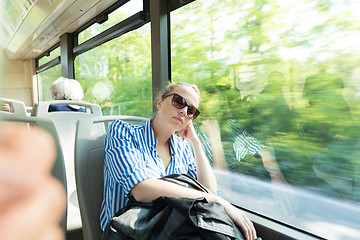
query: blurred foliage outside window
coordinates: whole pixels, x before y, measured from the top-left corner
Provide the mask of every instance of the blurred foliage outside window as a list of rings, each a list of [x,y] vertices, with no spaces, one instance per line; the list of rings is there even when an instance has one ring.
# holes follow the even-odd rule
[[[61,65],[59,64],[49,69],[37,74],[38,89],[39,97],[38,101],[48,101],[53,100],[51,94],[50,87],[53,82],[58,78],[61,77]]]
[[[148,24],[138,29],[130,32],[120,37],[87,52],[77,57],[75,61],[75,77],[81,84],[84,90],[84,101],[99,104],[101,107],[104,115],[127,115],[147,117],[151,117],[152,113],[151,57],[150,40],[150,25]],[[125,17],[120,14],[119,18]]]
[[[240,3],[234,0],[216,1],[198,0],[171,13],[171,53],[172,81],[193,83],[199,86],[201,92],[200,113],[194,124],[199,133],[209,138],[202,143],[210,149],[207,155],[215,167],[223,168],[264,181],[281,183],[287,186],[299,187],[323,196],[356,203],[360,203],[360,144],[359,137],[360,107],[360,41],[360,16],[357,10],[360,6],[359,1],[287,1],[253,0]],[[276,218],[282,211],[274,211],[281,202],[275,196],[273,206],[268,213],[258,210],[265,206],[264,202],[259,205],[256,199],[247,203],[238,197],[239,205]],[[252,149],[244,145],[245,141],[264,146],[264,150],[253,155]],[[222,150],[213,144],[217,136],[213,133],[218,127]],[[291,221],[291,215],[279,218],[285,222],[297,225],[297,220]],[[245,194],[245,188],[238,191]],[[234,182],[231,187],[238,188]],[[313,217],[313,213],[304,213]],[[296,201],[292,202],[295,210]]]
[[[43,57],[39,59],[39,61],[38,65],[40,66],[60,56],[61,55],[60,48],[61,47],[58,47],[56,48],[48,54],[50,55],[48,56],[43,56]]]
[[[131,0],[107,16],[108,18],[105,22],[101,23],[96,23],[91,26],[80,33],[79,32],[78,40],[78,44],[81,44],[86,41],[105,30],[126,19],[126,18],[131,16],[142,10],[143,10],[143,1],[141,0]]]
[[[324,191],[346,199],[360,199],[359,195],[355,196],[352,187],[355,175],[355,146],[358,134],[358,125],[360,118],[360,95],[359,68],[360,42],[350,39],[359,35],[360,17],[348,2],[322,5],[314,1],[296,2],[257,0],[239,4],[235,1],[197,1],[173,13],[171,30],[172,48],[172,78],[174,82],[184,81],[197,84],[201,91],[201,97],[199,121],[213,119],[220,123],[223,142],[231,140],[231,131],[229,121],[235,120],[245,130],[261,142],[271,147],[285,166],[283,170],[292,184],[324,187],[322,183],[314,181],[318,176],[314,173],[314,179],[309,179],[311,169],[315,167],[324,174],[341,179],[341,185]],[[256,166],[248,165],[237,169],[244,172],[252,171]],[[291,174],[300,166],[306,177]],[[332,167],[322,166],[322,161],[328,161]]]

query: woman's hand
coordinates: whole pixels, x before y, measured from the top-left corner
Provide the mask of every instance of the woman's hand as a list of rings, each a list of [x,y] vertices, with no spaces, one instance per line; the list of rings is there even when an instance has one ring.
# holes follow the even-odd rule
[[[246,240],[253,240],[257,238],[256,233],[256,231],[253,224],[250,220],[244,213],[244,212],[229,203],[228,202],[228,206],[224,207],[225,211],[228,215],[233,221],[241,230]]]
[[[255,229],[253,224],[249,218],[247,217],[243,211],[237,208],[227,201],[220,197],[216,195],[211,195],[211,194],[206,198],[209,203],[214,202],[218,203],[223,206],[225,211],[235,224],[236,226],[240,228],[246,240],[253,240],[257,238],[256,230]]]
[[[185,140],[185,138],[191,142],[192,143],[199,140],[195,130],[192,122],[190,122],[186,127],[179,131],[174,133],[178,133],[180,138],[183,140]]]

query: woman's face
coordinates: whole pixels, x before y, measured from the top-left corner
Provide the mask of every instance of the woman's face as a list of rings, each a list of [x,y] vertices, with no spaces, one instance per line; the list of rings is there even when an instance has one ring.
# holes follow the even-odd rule
[[[170,96],[163,99],[160,98],[157,105],[158,111],[158,116],[164,121],[164,126],[167,126],[175,131],[178,131],[184,128],[189,124],[191,120],[187,114],[188,107],[187,106],[181,109],[175,108],[172,104],[173,95]],[[185,99],[187,104],[191,106],[194,106],[198,108],[200,99],[198,94],[196,93],[194,89],[188,86],[178,85],[174,89],[171,93],[176,93],[181,96]]]

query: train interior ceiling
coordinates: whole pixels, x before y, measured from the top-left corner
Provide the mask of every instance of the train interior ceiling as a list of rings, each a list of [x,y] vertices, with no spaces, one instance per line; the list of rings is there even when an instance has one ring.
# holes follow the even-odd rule
[[[222,11],[217,15],[217,3],[223,6],[229,3],[233,20],[238,17],[235,1],[214,2],[201,0],[5,0],[0,2],[2,23],[0,58],[0,101],[15,100],[25,104],[26,117],[40,116],[35,112],[49,107],[51,97],[49,87],[55,76],[65,76],[79,81],[91,90],[97,80],[105,82],[111,77],[112,91],[119,85],[116,93],[107,99],[117,99],[110,103],[90,97],[79,103],[97,121],[109,122],[122,115],[136,116],[134,122],[144,121],[137,117],[150,118],[154,110],[152,103],[156,97],[156,93],[167,84],[169,80],[194,82],[199,81],[206,105],[200,105],[202,113],[201,121],[207,122],[204,116],[214,117],[227,138],[233,133],[230,120],[246,112],[246,119],[241,120],[255,132],[272,146],[271,153],[284,159],[282,168],[288,175],[286,181],[272,181],[271,176],[260,154],[255,153],[239,159],[233,156],[229,165],[228,155],[236,154],[235,143],[227,140],[242,139],[238,136],[219,142],[225,150],[222,164],[228,164],[226,171],[218,167],[215,158],[211,159],[221,194],[234,204],[243,209],[254,223],[262,239],[344,239],[357,239],[360,233],[359,208],[360,191],[358,122],[337,117],[350,110],[339,105],[342,101],[328,101],[326,107],[313,108],[311,114],[303,113],[310,104],[304,100],[302,92],[306,87],[305,78],[320,73],[322,59],[328,58],[332,72],[347,77],[347,85],[333,91],[345,90],[345,98],[351,101],[351,114],[359,120],[360,112],[358,101],[360,97],[360,69],[354,62],[358,61],[360,45],[349,40],[352,45],[345,51],[343,46],[327,52],[327,31],[340,38],[343,30],[347,27],[358,35],[358,28],[343,20],[334,21],[336,13],[331,12],[331,17],[317,26],[311,25],[311,21],[301,21],[301,17],[280,23],[257,21],[258,9],[263,10],[265,14],[261,18],[274,9],[270,1],[264,0],[243,4],[242,13],[249,26],[241,33],[236,32],[242,25],[235,21],[227,26],[221,24],[232,18]],[[73,185],[67,185],[68,191],[67,240],[86,239],[82,226],[75,184],[75,176],[71,176]],[[90,37],[80,42],[78,35],[93,25],[102,24],[109,19],[110,14],[131,2],[139,2],[142,7],[126,18],[115,21],[113,26],[89,33]],[[282,93],[260,98],[272,72],[276,74],[284,71],[288,83],[275,90]],[[133,52],[119,48],[114,55],[112,49],[133,39],[115,42],[120,37],[138,29],[144,30],[144,35],[138,34],[134,45],[141,45],[141,51]],[[73,130],[72,136],[77,134],[76,124],[87,126],[87,116],[82,119],[65,114],[63,119],[46,115],[55,123],[57,130],[70,124]],[[208,21],[215,21],[216,17],[223,20],[208,27],[206,37],[193,36],[185,31],[203,32],[194,25],[207,24],[203,16],[191,18],[203,10]],[[322,1],[313,5],[314,0],[300,2],[310,9],[316,5],[320,15],[329,10],[332,1]],[[319,170],[308,178],[310,171],[316,171],[316,156],[320,159],[319,166],[332,173],[340,173],[339,178],[324,174]],[[65,150],[62,133],[57,133],[64,155],[69,153],[74,160],[74,144]],[[282,37],[263,34],[262,30],[250,32],[263,24]],[[112,68],[122,71],[122,67],[130,72],[138,72],[131,77],[111,72]],[[315,87],[325,88],[334,77],[329,77]],[[267,107],[282,111],[276,120],[274,112],[263,110]],[[214,44],[203,48],[190,45],[198,40],[203,44]],[[347,124],[351,126],[342,134],[332,134]],[[248,164],[248,158],[254,157],[261,167],[252,168],[256,163]],[[95,64],[94,57],[99,62],[106,62],[106,71]],[[311,54],[301,53],[312,47],[321,49]],[[260,53],[262,40],[271,47]],[[56,72],[41,79],[40,75],[56,68]],[[185,32],[184,37],[171,32],[173,28]],[[305,136],[305,123],[310,123],[307,130],[315,136]],[[286,1],[278,0],[279,5],[283,4],[285,9],[291,8]],[[265,103],[258,109],[253,106],[255,101]],[[104,137],[104,130],[102,122],[97,130]],[[119,92],[129,91],[127,98],[121,98]],[[95,75],[91,70],[92,64],[100,69]],[[259,208],[254,210],[242,205],[242,202]],[[315,35],[307,34],[310,28],[306,24],[310,24]],[[337,124],[330,123],[328,116],[333,116]],[[321,125],[325,125],[323,133],[317,134]],[[329,153],[335,155],[327,166]],[[239,109],[237,101],[248,105]],[[267,179],[256,178],[259,171]],[[245,42],[251,46],[235,48]],[[326,53],[317,58],[313,56],[322,51]],[[258,117],[250,114],[253,109],[257,110]],[[129,62],[130,56],[135,59],[141,63]],[[221,29],[221,36],[214,31],[217,27]],[[194,3],[195,8],[182,10]],[[332,95],[328,91],[317,96]],[[276,99],[280,94],[283,98],[281,103]],[[243,132],[245,138],[256,139]],[[208,128],[217,129],[208,121]],[[5,12],[16,6],[17,11]],[[350,161],[342,165],[340,161],[345,159]],[[245,169],[240,169],[240,164],[247,164]],[[233,41],[228,47],[219,46]],[[325,135],[327,142],[317,135]],[[183,27],[183,22],[190,26],[188,29]],[[248,176],[243,173],[247,170],[252,173]],[[327,116],[329,109],[336,111]],[[296,33],[300,29],[306,29],[300,34]],[[191,59],[197,59],[191,64],[187,65]],[[338,56],[332,63],[331,56]],[[300,14],[307,11],[299,8]],[[277,54],[284,45],[282,54]],[[264,4],[257,9],[256,4]],[[203,129],[200,121],[198,129]],[[313,183],[313,178],[321,183]],[[342,0],[346,3],[357,2]],[[263,124],[263,128],[254,125]],[[287,206],[294,206],[294,211]],[[222,52],[215,57],[217,51]],[[271,133],[272,137],[264,136]],[[274,169],[281,173],[280,168]],[[169,18],[164,21],[164,15]],[[94,94],[89,90],[88,95]],[[177,14],[183,10],[184,14]]]

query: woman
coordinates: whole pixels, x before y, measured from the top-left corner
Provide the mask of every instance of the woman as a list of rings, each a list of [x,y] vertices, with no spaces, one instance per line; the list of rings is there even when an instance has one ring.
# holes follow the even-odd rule
[[[200,92],[196,86],[183,83],[169,85],[158,99],[157,106],[158,111],[154,119],[147,121],[144,125],[136,126],[118,120],[113,122],[109,129],[105,143],[104,190],[104,195],[101,212],[101,226],[104,231],[110,218],[120,209],[125,206],[127,201],[126,197],[130,192],[138,202],[149,202],[161,196],[195,198],[205,197],[209,203],[217,203],[222,205],[228,215],[241,230],[247,240],[256,239],[256,233],[252,222],[246,217],[244,213],[219,196],[190,189],[173,183],[164,181],[158,178],[174,173],[189,174],[211,190],[216,191],[216,180],[209,163],[202,148],[200,141],[195,132],[192,122],[200,113],[198,109],[200,98]],[[185,138],[189,141],[194,151],[194,157],[188,143]],[[173,134],[178,133],[179,137]]]
[[[83,90],[80,83],[76,80],[74,79],[70,79],[63,77],[61,77],[54,81],[50,87],[51,94],[53,99],[56,100],[78,101],[82,101],[83,95],[84,95]],[[50,105],[48,110],[49,112],[62,111],[85,112],[85,108],[79,107],[81,106],[70,104],[72,105],[62,104],[59,104],[55,105]]]

